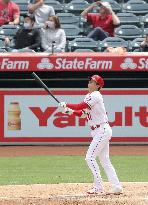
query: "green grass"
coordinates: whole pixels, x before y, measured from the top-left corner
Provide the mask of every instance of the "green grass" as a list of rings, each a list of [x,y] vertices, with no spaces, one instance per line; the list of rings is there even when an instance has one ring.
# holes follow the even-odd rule
[[[65,183],[69,183],[92,182],[92,176],[86,164],[84,157],[80,156],[50,156],[40,157],[37,156],[33,157],[15,157],[11,158],[3,157],[0,158],[0,185],[7,184],[32,184]],[[148,182],[148,177],[147,173],[148,169],[148,156],[113,156],[111,158],[112,162],[115,167],[119,177],[122,182],[126,181],[130,181],[132,182],[136,181],[143,182]],[[107,181],[106,177],[104,173],[101,168],[102,177],[104,181]]]

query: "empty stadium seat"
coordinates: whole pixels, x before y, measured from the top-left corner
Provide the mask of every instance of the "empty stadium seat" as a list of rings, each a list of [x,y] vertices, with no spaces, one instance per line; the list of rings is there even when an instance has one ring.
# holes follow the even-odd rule
[[[72,0],[70,3],[66,4],[65,5],[65,9],[64,7],[65,11],[66,12],[70,12],[76,15],[80,15],[81,12],[89,6],[89,3],[87,1],[83,0]]]
[[[91,52],[96,52],[94,50],[90,49],[77,49],[73,51],[76,52],[88,52],[86,53]]]
[[[124,39],[117,37],[109,37],[107,38],[102,41],[100,41],[99,46],[99,50],[102,51],[103,51],[109,47],[115,47],[113,48],[120,47],[124,47],[128,49],[128,41],[125,41]]]
[[[75,25],[69,24],[63,24],[62,23],[61,28],[65,30],[63,31],[65,31],[67,40],[71,40],[77,37],[78,37],[83,35],[80,35],[82,31],[80,28]]]
[[[148,28],[144,28],[143,33],[143,37],[145,37],[148,33]]]
[[[4,48],[0,48],[0,53],[6,53],[7,52]]]
[[[100,2],[107,2],[105,1],[109,2],[111,6],[113,11],[117,13],[117,12],[121,12],[122,8],[121,7],[121,3],[120,5],[117,1],[113,0],[103,0]]]
[[[123,25],[119,26],[119,27],[115,29],[115,36],[123,38],[126,40],[130,40],[138,37],[142,37],[142,29],[141,29],[134,25]]]
[[[79,17],[74,15],[75,14],[69,13],[58,13],[57,16],[59,17],[61,25],[62,24],[71,24],[75,25],[79,27],[80,23],[80,19],[79,21],[80,18]]]
[[[13,0],[13,2],[15,2],[17,4],[27,3],[28,5],[28,0]]]
[[[15,36],[16,33],[19,28],[19,26],[11,25],[4,25],[0,27],[0,37],[2,38],[6,36],[8,37],[12,37]]]
[[[135,15],[136,14],[130,13],[117,13],[117,15],[120,20],[120,24],[122,25],[133,24],[131,25],[141,26],[140,22],[140,18]]]
[[[141,22],[143,23],[144,27],[148,27],[148,14],[144,15],[146,16],[141,17]]]
[[[145,38],[141,37],[142,38],[137,38],[132,41],[130,41],[129,45],[130,51],[134,51],[135,49],[138,50],[136,49],[140,50],[140,45],[142,41],[144,41]]]
[[[90,49],[96,51],[98,51],[98,42],[97,42],[92,39],[85,37],[81,38],[76,38],[72,41],[69,42],[69,50],[72,51],[76,50],[77,49]]]
[[[129,0],[127,3],[123,4],[123,12],[128,12],[133,13],[137,15],[143,15],[148,13],[148,3],[144,2],[146,1],[140,0]]]
[[[1,49],[5,48],[5,45],[3,40],[0,40],[0,47]]]

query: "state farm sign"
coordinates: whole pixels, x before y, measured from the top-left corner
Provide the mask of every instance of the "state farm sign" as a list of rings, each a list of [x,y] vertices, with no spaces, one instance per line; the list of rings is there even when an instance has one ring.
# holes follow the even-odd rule
[[[2,121],[0,129],[0,140],[4,142],[60,142],[64,140],[64,142],[88,142],[90,139],[90,128],[88,127],[86,119],[79,118],[74,116],[69,116],[62,113],[55,103],[55,101],[43,91],[29,91],[21,90],[19,91],[0,91],[0,97],[1,101],[0,112]],[[148,134],[147,130],[148,126],[148,111],[147,107],[148,101],[148,90],[105,90],[104,89],[103,94],[104,100],[109,119],[109,122],[113,130],[113,140],[115,139],[116,142],[129,141],[131,142],[136,140],[141,141],[148,142]],[[11,102],[18,102],[20,106],[21,112],[21,130],[8,130],[8,109]],[[87,91],[77,90],[70,90],[66,91],[60,90],[62,91],[55,91],[54,93],[60,101],[63,101],[77,103],[82,101]]]
[[[76,72],[85,71],[108,71],[106,72],[113,71],[148,71],[148,57],[146,56],[142,56],[142,54],[136,55],[113,55],[97,53],[89,54],[90,55],[85,54],[67,53],[50,55],[46,53],[41,55],[40,53],[38,54],[22,54],[18,53],[20,54],[12,54],[14,55],[6,54],[0,56],[0,71],[6,72],[13,71],[53,71],[53,72],[60,71],[72,71]]]

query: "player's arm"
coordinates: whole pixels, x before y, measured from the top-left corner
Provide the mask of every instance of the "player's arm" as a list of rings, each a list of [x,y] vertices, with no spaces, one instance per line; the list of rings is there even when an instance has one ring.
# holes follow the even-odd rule
[[[63,108],[64,108],[64,113],[70,114],[74,114],[75,116],[82,117],[86,114],[84,110],[88,108],[90,108],[88,104],[84,102],[82,102],[78,104],[71,104],[63,102],[59,103],[59,106]]]

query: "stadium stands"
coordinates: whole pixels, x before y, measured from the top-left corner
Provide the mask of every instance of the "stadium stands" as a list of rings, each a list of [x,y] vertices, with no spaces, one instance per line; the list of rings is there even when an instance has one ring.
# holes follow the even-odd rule
[[[144,38],[148,31],[148,2],[143,0],[101,0],[103,1],[107,1],[111,4],[112,8],[119,18],[121,22],[119,27],[115,28],[115,36],[123,40],[129,46],[128,51],[133,51],[138,48],[135,47],[134,40]],[[93,2],[90,0],[45,0],[45,4],[53,6],[57,15],[59,16],[62,27],[65,30],[67,38],[68,49],[67,51],[71,49],[71,40],[82,37],[82,43],[85,38],[90,28],[87,22],[83,21],[81,17],[80,18],[80,13]],[[3,40],[5,36],[13,38],[19,27],[11,25],[5,25],[0,28],[0,39]],[[20,6],[21,14],[21,20],[26,12],[27,12],[28,0],[12,0]],[[85,48],[83,48],[75,46],[74,50],[83,49],[91,49],[96,52],[98,50],[90,48],[92,46],[88,45],[93,43],[85,43]],[[104,42],[97,42],[100,48],[98,49],[102,52],[104,51],[106,43]],[[5,49],[4,45],[0,44],[0,49]],[[111,45],[114,42],[110,42]]]

